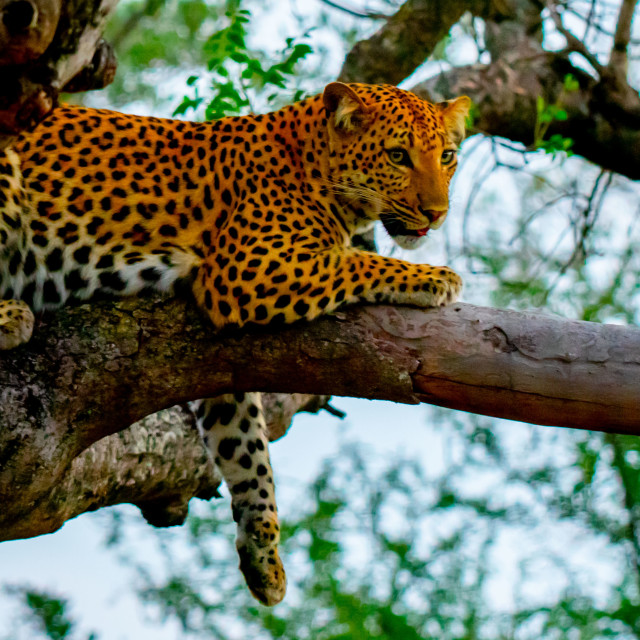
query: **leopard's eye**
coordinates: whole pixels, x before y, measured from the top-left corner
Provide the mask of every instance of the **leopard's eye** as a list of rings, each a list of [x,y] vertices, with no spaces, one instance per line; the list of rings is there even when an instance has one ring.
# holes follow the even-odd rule
[[[404,149],[400,148],[392,148],[387,151],[390,161],[395,164],[409,167],[413,166],[408,152]]]
[[[456,156],[456,151],[454,150],[444,150],[441,156],[441,164],[443,165],[447,165],[452,163]]]

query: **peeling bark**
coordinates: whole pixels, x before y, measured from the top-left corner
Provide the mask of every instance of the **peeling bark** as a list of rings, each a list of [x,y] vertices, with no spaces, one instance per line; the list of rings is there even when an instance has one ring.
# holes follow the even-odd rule
[[[53,485],[47,498],[39,501],[30,509],[23,509],[20,518],[4,523],[0,532],[0,540],[26,538],[56,531],[68,520],[83,513],[116,504],[129,503],[136,505],[150,524],[160,527],[182,524],[187,515],[189,502],[192,497],[208,500],[221,495],[217,491],[222,479],[204,447],[195,427],[192,413],[179,405],[151,415],[119,432],[101,439],[74,458],[59,482]],[[271,441],[283,436],[296,412],[316,413],[323,409],[328,401],[328,396],[268,393],[262,398]],[[13,495],[11,501],[16,504],[21,500],[21,495]]]

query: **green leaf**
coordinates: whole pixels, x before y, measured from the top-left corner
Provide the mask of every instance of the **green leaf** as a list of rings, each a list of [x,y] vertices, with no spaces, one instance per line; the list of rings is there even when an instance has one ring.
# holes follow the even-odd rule
[[[565,91],[570,92],[577,91],[580,87],[578,80],[571,74],[566,74],[564,78],[563,86]]]
[[[182,103],[173,111],[173,116],[184,115],[188,110],[192,109],[195,111],[200,105],[203,101],[203,98],[195,97],[197,98],[190,98],[184,95]]]
[[[202,26],[208,15],[209,11],[206,2],[203,0],[184,0],[180,2],[178,9],[183,22],[192,34],[197,33]]]
[[[229,59],[230,59],[239,64],[242,64],[247,62],[250,60],[249,56],[245,53],[239,51],[235,51],[237,52],[234,52],[229,55]]]
[[[48,640],[62,640],[69,639],[75,624],[68,616],[67,611],[68,605],[67,600],[54,597],[43,591],[38,591],[22,586],[5,587],[5,592],[18,598],[26,612],[22,617],[24,621],[40,630]]]

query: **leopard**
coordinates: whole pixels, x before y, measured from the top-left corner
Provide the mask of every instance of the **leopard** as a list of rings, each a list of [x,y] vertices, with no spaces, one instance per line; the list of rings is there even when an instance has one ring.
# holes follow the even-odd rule
[[[396,86],[333,82],[319,94],[269,113],[225,117],[208,123],[134,115],[73,105],[60,105],[32,131],[24,133],[0,157],[0,349],[9,350],[28,342],[34,329],[35,315],[99,295],[130,296],[152,291],[171,294],[179,284],[187,288],[216,331],[258,325],[277,326],[313,319],[354,303],[387,303],[432,308],[454,302],[462,289],[461,277],[448,267],[413,263],[360,248],[352,240],[379,221],[399,247],[416,248],[445,221],[449,208],[449,192],[471,103],[466,96],[435,104]],[[286,576],[278,550],[280,530],[264,415],[259,392],[227,394],[194,402],[197,429],[230,491],[240,568],[251,593],[265,606],[281,602],[286,590]]]

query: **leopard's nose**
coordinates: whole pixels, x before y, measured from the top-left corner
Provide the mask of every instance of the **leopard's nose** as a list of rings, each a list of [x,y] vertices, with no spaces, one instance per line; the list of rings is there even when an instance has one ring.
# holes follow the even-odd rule
[[[439,228],[445,220],[447,213],[447,209],[423,209],[421,206],[420,210],[423,215],[429,220],[429,224],[430,228],[435,229]]]
[[[431,210],[434,217],[433,221],[431,223],[431,228],[436,229],[440,227],[443,223],[447,215],[448,211],[446,210]]]

